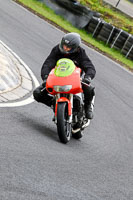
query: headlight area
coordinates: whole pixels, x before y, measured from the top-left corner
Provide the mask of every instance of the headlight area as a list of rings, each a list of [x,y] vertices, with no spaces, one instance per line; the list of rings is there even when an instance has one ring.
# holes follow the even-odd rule
[[[72,89],[72,85],[66,85],[62,86],[57,85],[53,86],[53,87],[56,92],[67,92],[71,90]]]

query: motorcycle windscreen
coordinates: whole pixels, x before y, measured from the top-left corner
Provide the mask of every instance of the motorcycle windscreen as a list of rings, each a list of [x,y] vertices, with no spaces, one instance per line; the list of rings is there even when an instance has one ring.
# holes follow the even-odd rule
[[[54,70],[55,77],[56,76],[61,77],[65,77],[71,75],[74,71],[76,67],[73,61],[69,59],[65,58],[61,58],[63,59],[59,59],[56,64],[56,66]]]

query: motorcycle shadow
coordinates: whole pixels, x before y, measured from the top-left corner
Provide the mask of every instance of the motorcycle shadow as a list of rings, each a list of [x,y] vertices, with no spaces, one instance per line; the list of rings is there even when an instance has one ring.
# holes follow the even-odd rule
[[[19,113],[20,117],[18,118],[19,122],[19,123],[23,123],[23,124],[26,129],[27,127],[30,132],[32,131],[35,134],[40,134],[52,139],[56,141],[58,141],[58,137],[56,132],[56,128],[52,126],[51,125],[51,120],[50,122],[46,119],[47,120],[43,119],[43,121],[39,120],[33,117],[35,116],[31,115],[33,116],[27,116],[21,113]]]

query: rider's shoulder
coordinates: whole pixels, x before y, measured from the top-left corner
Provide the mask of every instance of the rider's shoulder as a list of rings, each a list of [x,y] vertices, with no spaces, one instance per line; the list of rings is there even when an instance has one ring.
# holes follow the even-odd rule
[[[60,50],[59,49],[59,45],[55,45],[52,49],[54,51]]]
[[[82,54],[83,53],[85,53],[85,49],[83,47],[79,46],[78,48],[78,52]]]
[[[59,54],[60,53],[59,46],[60,45],[57,45],[53,47],[51,51],[52,54]]]

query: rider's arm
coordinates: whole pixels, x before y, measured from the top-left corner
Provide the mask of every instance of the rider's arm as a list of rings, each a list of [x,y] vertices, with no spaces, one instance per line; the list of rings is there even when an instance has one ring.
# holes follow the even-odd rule
[[[43,81],[46,74],[47,76],[54,67],[55,67],[57,59],[57,46],[55,46],[52,50],[51,52],[44,62],[41,69],[41,77]]]
[[[86,53],[84,49],[81,49],[81,53],[80,66],[82,70],[83,68],[83,70],[87,76],[91,77],[92,80],[95,76],[96,72],[96,71],[94,66],[89,58]]]

